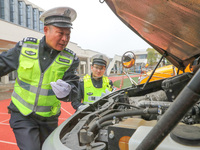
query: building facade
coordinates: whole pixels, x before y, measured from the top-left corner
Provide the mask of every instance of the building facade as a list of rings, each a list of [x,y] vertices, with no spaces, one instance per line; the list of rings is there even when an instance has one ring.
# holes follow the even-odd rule
[[[40,20],[39,22],[39,17],[43,12],[44,10],[40,8],[26,0],[0,0],[0,19],[4,20],[23,27],[35,30],[36,31],[43,32],[43,24]]]
[[[0,0],[0,29],[1,27],[0,34],[0,53],[6,51],[15,46],[15,44],[21,40],[26,37],[32,37],[40,39],[44,36],[43,31],[43,23],[39,19],[40,16],[45,10],[28,1],[29,0]],[[90,74],[90,70],[91,66],[90,58],[94,55],[99,53],[93,50],[88,50],[83,49],[77,44],[70,41],[67,47],[68,48],[72,50],[76,53],[80,60],[80,64],[78,68],[77,72],[79,75],[83,75],[87,73]],[[13,72],[8,75],[1,77],[0,82],[2,84],[6,84],[10,82],[11,81],[15,80],[16,76],[16,72]],[[120,64],[120,59],[116,59],[115,63]],[[112,62],[113,66],[111,68],[115,65]]]

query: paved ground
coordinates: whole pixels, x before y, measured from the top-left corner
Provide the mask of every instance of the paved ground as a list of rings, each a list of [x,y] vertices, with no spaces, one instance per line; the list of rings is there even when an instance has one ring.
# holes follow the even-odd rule
[[[0,100],[9,99],[11,96],[13,89],[14,84],[10,84],[4,85],[0,84]]]
[[[5,92],[0,91],[0,100],[9,99],[11,97],[12,91],[13,90],[8,90],[10,91],[3,91]]]

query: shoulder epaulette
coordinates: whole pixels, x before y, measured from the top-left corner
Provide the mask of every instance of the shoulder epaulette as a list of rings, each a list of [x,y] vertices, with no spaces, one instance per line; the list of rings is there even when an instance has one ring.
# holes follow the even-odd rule
[[[73,51],[67,48],[64,49],[64,50],[72,54],[72,55],[76,55]]]
[[[27,37],[23,39],[23,42],[28,42],[26,41],[37,43],[37,38],[29,37]]]

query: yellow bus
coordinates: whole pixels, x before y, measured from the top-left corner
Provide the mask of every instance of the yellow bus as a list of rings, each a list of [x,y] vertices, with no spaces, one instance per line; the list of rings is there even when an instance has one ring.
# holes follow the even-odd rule
[[[168,65],[166,66],[162,66],[164,67],[157,68],[149,82],[150,82],[163,79],[166,78],[167,78],[177,75],[178,69],[178,68],[172,65]],[[151,74],[153,70],[150,70],[152,71],[148,71],[147,73],[141,75],[138,79],[138,84],[141,84],[146,83],[146,82]],[[188,65],[185,70],[185,72],[191,72],[189,65]],[[179,74],[181,74],[184,72],[180,70],[179,69]]]

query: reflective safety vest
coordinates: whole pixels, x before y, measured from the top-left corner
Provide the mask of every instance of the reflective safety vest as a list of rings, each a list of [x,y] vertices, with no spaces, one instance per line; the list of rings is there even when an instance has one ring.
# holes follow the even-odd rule
[[[101,98],[103,92],[104,94],[106,89],[109,91],[112,91],[111,84],[110,86],[108,77],[104,76],[102,78],[102,88],[98,88],[94,87],[93,82],[92,84],[91,75],[90,77],[87,73],[87,75],[85,75],[83,79],[84,81],[84,98],[83,103],[86,104],[90,104],[97,100]]]
[[[50,82],[55,82],[63,77],[64,73],[68,70],[72,63],[74,58],[74,55],[71,51],[66,49],[60,52],[48,68],[42,73],[40,68],[39,59],[39,46],[40,40],[36,39],[35,38],[35,42],[31,41],[25,41],[22,46],[21,53],[19,59],[19,66],[17,71],[18,75],[14,86],[14,90],[11,98],[12,101],[22,114],[26,116],[34,112],[39,115],[45,117],[49,117],[58,114],[60,111],[61,103],[56,97],[51,87]]]

